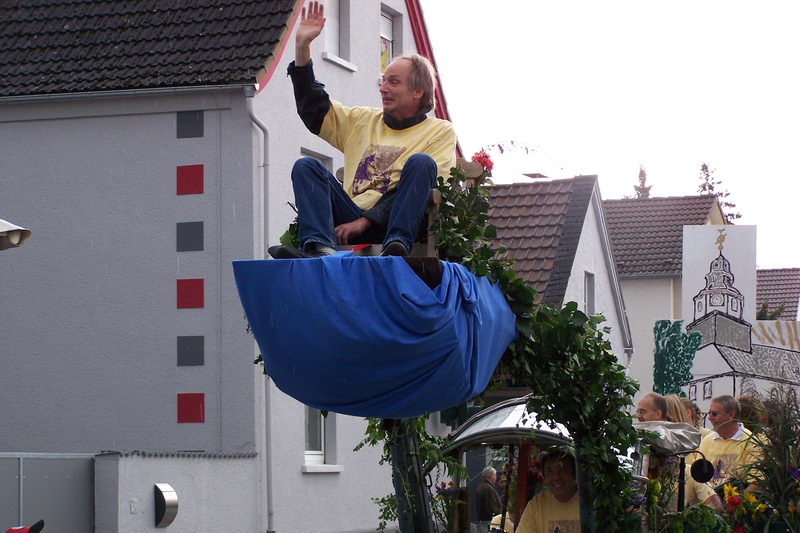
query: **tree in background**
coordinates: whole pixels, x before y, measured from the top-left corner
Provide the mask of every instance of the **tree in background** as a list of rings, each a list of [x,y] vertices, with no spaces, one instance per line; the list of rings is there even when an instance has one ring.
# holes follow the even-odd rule
[[[646,185],[646,181],[647,177],[646,170],[643,166],[640,165],[639,173],[638,178],[639,185],[634,185],[635,193],[634,198],[649,198],[652,185]]]
[[[722,181],[714,175],[715,170],[709,169],[708,163],[701,163],[700,176],[701,183],[698,188],[698,192],[705,194],[712,194],[716,196],[723,211],[724,215],[729,222],[741,218],[741,214],[737,211],[734,211],[736,204],[727,199],[730,195],[729,191],[720,189]]]
[[[770,311],[769,308],[769,301],[764,301],[757,311],[756,316],[756,320],[778,320],[785,308],[785,302],[779,304],[774,310]]]
[[[682,395],[681,387],[693,378],[691,370],[695,353],[702,341],[702,334],[694,332],[689,335],[682,332],[683,321],[660,320],[655,323],[654,332],[655,342],[654,365],[654,382],[653,391],[663,395],[672,394]]]

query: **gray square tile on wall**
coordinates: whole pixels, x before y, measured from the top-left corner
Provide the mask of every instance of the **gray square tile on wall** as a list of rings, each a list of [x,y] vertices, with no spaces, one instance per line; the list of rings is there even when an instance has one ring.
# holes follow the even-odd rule
[[[204,248],[204,224],[201,220],[200,222],[187,222],[177,223],[176,228],[176,249],[178,252],[193,251],[202,251]]]
[[[177,112],[177,138],[189,138],[204,137],[204,112],[202,111],[183,111]]]
[[[177,366],[204,366],[204,336],[177,336]]]

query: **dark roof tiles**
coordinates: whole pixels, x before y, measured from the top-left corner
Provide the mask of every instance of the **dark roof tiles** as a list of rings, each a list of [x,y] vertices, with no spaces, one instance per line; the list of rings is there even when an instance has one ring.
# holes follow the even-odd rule
[[[768,302],[770,311],[774,311],[782,302],[786,305],[778,319],[792,321],[797,320],[798,302],[800,298],[800,268],[785,268],[781,269],[757,269],[757,286],[756,290],[757,308],[760,309],[763,303]]]
[[[188,3],[163,0],[29,0],[0,4],[0,77],[0,96],[13,96],[149,88],[253,83],[257,72],[278,44],[291,16],[296,0],[196,0]]]
[[[683,226],[707,224],[717,197],[710,195],[696,196],[666,197],[634,199],[606,200],[603,203],[614,255],[620,277],[661,275],[680,276],[682,268],[682,254]]]

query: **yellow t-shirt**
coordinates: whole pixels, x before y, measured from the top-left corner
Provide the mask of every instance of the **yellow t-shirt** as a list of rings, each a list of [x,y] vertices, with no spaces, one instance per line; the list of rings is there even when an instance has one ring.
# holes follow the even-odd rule
[[[753,478],[747,472],[747,467],[755,460],[753,446],[749,441],[751,432],[742,426],[738,432],[732,439],[723,439],[716,432],[712,432],[702,439],[699,449],[714,466],[714,476],[710,482],[715,487],[735,477],[752,482]]]
[[[455,166],[456,135],[449,121],[429,117],[416,125],[400,130],[393,130],[384,123],[382,109],[366,107],[347,107],[331,99],[331,106],[323,121],[319,136],[344,154],[345,161],[343,187],[346,192],[360,208],[366,210],[374,206],[383,194],[395,188],[400,178],[400,173],[408,158],[417,153],[427,154],[436,162],[439,176],[448,177],[451,168]]]
[[[563,533],[580,533],[580,514],[578,497],[577,492],[568,502],[559,502],[548,490],[543,490],[528,502],[520,520],[516,533]]]

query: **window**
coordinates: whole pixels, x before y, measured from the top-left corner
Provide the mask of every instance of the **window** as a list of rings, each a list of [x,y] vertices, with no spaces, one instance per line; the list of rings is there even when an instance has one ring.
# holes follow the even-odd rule
[[[357,67],[349,62],[350,56],[350,0],[325,0],[325,16],[326,20],[324,29],[325,47],[322,58],[353,72],[357,72]]]
[[[596,313],[595,306],[595,277],[593,273],[585,272],[584,289],[584,312],[588,315],[593,315]]]
[[[324,418],[320,410],[305,405],[305,464],[325,464],[325,427]]]
[[[707,381],[703,383],[703,399],[711,399],[713,395],[712,385],[712,381]]]
[[[394,22],[392,17],[386,13],[382,11],[380,22],[380,71],[382,74],[394,56]]]

